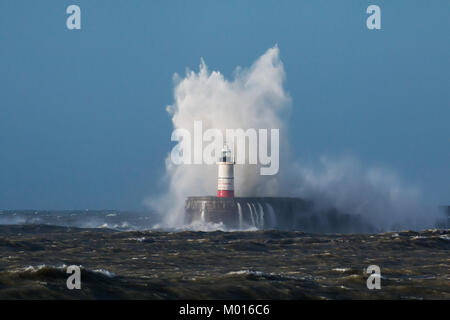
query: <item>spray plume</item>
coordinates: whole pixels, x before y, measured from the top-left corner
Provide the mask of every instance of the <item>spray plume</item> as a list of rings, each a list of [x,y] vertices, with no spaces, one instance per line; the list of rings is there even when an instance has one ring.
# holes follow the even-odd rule
[[[404,228],[418,229],[433,226],[438,215],[437,210],[425,208],[420,204],[420,192],[416,189],[403,186],[395,175],[384,169],[376,168],[364,169],[355,158],[348,157],[332,161],[325,157],[320,158],[319,169],[312,169],[291,160],[288,140],[286,115],[291,107],[291,100],[283,85],[285,78],[284,68],[279,56],[279,48],[276,46],[268,50],[247,69],[236,68],[233,80],[227,80],[220,72],[214,71],[210,72],[202,59],[198,72],[188,71],[184,79],[175,74],[174,103],[166,108],[171,117],[174,129],[183,128],[193,133],[194,121],[202,120],[204,130],[211,128],[222,130],[230,128],[280,128],[280,172],[274,176],[260,176],[257,165],[237,165],[235,183],[237,196],[295,196],[313,200],[319,209],[335,208],[343,212],[360,215],[376,227],[384,230]],[[147,203],[158,212],[164,214],[165,225],[171,227],[181,227],[184,223],[184,202],[187,196],[212,195],[216,189],[217,169],[215,165],[198,164],[192,165],[173,165],[169,154],[166,159],[166,172],[167,192],[160,196],[147,199]]]

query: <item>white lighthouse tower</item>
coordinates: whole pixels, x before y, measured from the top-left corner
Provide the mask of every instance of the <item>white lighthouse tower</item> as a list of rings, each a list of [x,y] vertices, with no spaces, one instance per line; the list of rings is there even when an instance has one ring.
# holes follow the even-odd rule
[[[230,198],[234,197],[234,162],[231,156],[231,152],[226,144],[225,144],[222,150],[220,158],[217,163],[218,167],[218,184],[217,197],[226,198]]]

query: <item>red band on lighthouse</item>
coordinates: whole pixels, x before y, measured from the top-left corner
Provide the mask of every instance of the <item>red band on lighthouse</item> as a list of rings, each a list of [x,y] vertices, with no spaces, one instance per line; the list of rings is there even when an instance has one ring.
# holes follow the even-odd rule
[[[217,193],[217,197],[230,198],[234,197],[234,191],[232,190],[218,190]]]

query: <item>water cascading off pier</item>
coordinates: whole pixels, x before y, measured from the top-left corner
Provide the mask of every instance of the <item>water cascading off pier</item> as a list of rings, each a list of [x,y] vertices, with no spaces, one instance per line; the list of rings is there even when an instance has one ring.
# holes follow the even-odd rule
[[[299,198],[277,197],[242,197],[224,198],[212,196],[204,196],[202,197],[188,197],[185,204],[185,222],[188,224],[198,221],[216,223],[221,223],[231,229],[243,230],[251,228],[264,229],[297,230],[311,232],[369,232],[373,230],[368,225],[363,222],[359,216],[341,213],[333,209],[325,210],[321,211],[314,207],[314,203],[303,200]]]

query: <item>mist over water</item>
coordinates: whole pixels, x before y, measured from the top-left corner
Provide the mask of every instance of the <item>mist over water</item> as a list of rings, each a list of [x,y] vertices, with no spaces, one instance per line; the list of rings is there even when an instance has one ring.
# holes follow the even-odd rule
[[[220,130],[241,128],[245,130],[250,128],[261,129],[280,129],[280,172],[273,176],[260,176],[259,165],[235,165],[235,188],[236,196],[290,196],[313,200],[319,209],[335,208],[346,213],[360,215],[379,230],[408,229],[422,229],[434,226],[440,214],[437,208],[423,206],[423,197],[419,189],[405,184],[392,172],[384,168],[367,168],[354,157],[344,157],[333,159],[326,155],[322,156],[314,166],[307,166],[301,161],[291,157],[289,144],[287,114],[294,104],[283,86],[285,78],[285,71],[280,56],[278,46],[269,49],[248,68],[237,67],[232,79],[228,80],[218,71],[210,71],[202,59],[198,72],[188,71],[184,77],[174,76],[174,103],[166,108],[172,119],[173,129],[187,129],[193,137],[194,121],[202,121],[203,131],[214,128]],[[163,215],[165,226],[173,228],[184,227],[184,204],[187,196],[215,195],[217,185],[217,166],[204,164],[186,165],[174,165],[171,161],[170,150],[166,159],[166,171],[164,177],[167,187],[163,194],[146,199],[146,205]],[[188,227],[207,230],[214,227],[201,225]]]
[[[343,212],[362,216],[365,220],[378,229],[383,230],[395,230],[408,229],[417,230],[426,228],[435,227],[437,221],[442,218],[442,214],[437,207],[425,204],[426,202],[421,191],[418,187],[407,185],[393,172],[385,168],[377,167],[366,168],[354,157],[347,156],[333,160],[323,155],[319,160],[318,166],[312,168],[296,164],[294,171],[301,181],[295,189],[295,193],[304,198],[313,200],[320,209],[335,208]]]

